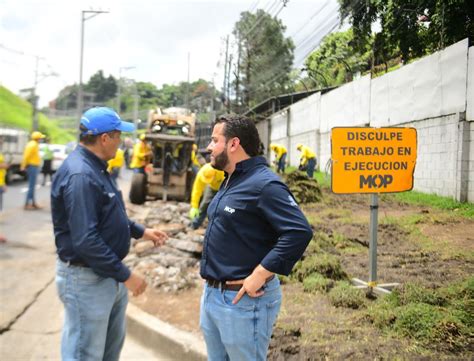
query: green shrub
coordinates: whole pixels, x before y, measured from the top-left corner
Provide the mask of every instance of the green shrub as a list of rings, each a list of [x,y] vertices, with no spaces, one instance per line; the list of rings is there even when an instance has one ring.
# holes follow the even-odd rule
[[[362,308],[366,306],[366,299],[364,291],[361,290],[354,287],[345,281],[338,281],[335,286],[329,293],[329,298],[332,304],[336,307],[345,307],[349,308],[356,309]]]
[[[427,347],[457,352],[463,350],[472,338],[474,334],[474,276],[463,281],[452,284],[447,287],[431,290],[415,284],[407,284],[375,302],[367,311],[365,318],[380,328],[392,330],[400,335],[412,338]]]
[[[301,282],[306,278],[312,274],[318,273],[324,276],[333,280],[338,280],[347,279],[347,274],[343,270],[340,263],[339,259],[335,256],[325,253],[316,253],[309,256],[298,262],[293,271],[292,275]]]
[[[396,310],[398,306],[398,294],[393,292],[380,298],[373,304],[369,306],[367,311],[365,315],[365,318],[378,327],[381,328],[391,327],[395,321],[397,316]]]
[[[322,293],[328,292],[333,285],[334,285],[334,281],[330,280],[331,279],[326,278],[320,274],[316,273],[314,273],[309,276],[303,280],[303,287],[305,292],[315,293],[316,292],[324,292]]]
[[[435,326],[442,318],[439,307],[423,303],[411,303],[413,304],[406,305],[397,309],[397,317],[394,324],[394,329],[402,335],[421,340],[426,340],[430,339],[432,330]]]
[[[447,300],[435,291],[423,287],[414,283],[407,283],[401,287],[401,289],[397,290],[398,296],[399,305],[406,305],[412,303],[423,303],[436,306],[442,306],[446,304]]]
[[[467,345],[470,331],[457,316],[457,315],[444,308],[423,303],[413,303],[399,308],[398,316],[394,324],[394,329],[401,334],[415,339],[421,343],[427,345],[431,345],[435,347],[452,351],[460,350]]]

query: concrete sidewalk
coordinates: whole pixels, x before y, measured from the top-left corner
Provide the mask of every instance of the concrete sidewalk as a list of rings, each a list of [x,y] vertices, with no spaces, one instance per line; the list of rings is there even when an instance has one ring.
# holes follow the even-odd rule
[[[4,332],[0,337],[0,360],[9,361],[20,360],[24,361],[29,360],[60,360],[60,346],[61,332],[63,320],[63,307],[56,293],[56,288],[52,279],[47,286],[38,296],[36,300],[11,326],[9,330]],[[146,361],[150,360],[161,361],[184,360],[186,358],[173,358],[161,353],[152,351],[159,348],[149,348],[145,346],[138,340],[129,333],[127,336],[120,360],[127,361],[141,360]]]
[[[57,295],[54,281],[56,258],[49,200],[44,198],[39,200],[46,208],[34,212],[23,211],[21,206],[10,208],[0,215],[0,226],[2,233],[7,236],[9,242],[0,245],[0,272],[2,279],[0,286],[0,361],[27,360],[60,360],[60,342],[63,319],[63,307]],[[129,303],[127,311],[128,332],[121,359],[122,361],[143,360],[169,361],[206,360],[206,355],[204,341],[192,334],[178,329],[155,318]]]

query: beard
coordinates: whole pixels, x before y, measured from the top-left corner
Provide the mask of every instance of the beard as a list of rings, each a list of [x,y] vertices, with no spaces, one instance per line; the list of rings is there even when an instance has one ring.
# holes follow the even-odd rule
[[[224,149],[221,153],[214,157],[214,162],[211,162],[211,164],[215,169],[223,171],[228,164],[229,162],[228,154],[227,153],[227,149]]]

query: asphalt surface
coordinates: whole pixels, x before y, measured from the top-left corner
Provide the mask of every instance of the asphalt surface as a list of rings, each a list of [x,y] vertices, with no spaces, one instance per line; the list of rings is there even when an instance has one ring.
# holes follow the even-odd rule
[[[0,274],[2,278],[0,285],[0,360],[6,361],[15,360],[60,360],[60,340],[63,317],[63,308],[57,296],[54,279],[56,257],[49,202],[50,185],[37,188],[37,201],[44,209],[32,211],[23,210],[27,184],[19,181],[8,186],[8,191],[4,195],[4,210],[0,215],[0,233],[7,237],[7,243],[0,245]],[[128,335],[122,354],[121,360],[148,360],[167,361],[171,359],[157,353],[151,348],[145,347]]]

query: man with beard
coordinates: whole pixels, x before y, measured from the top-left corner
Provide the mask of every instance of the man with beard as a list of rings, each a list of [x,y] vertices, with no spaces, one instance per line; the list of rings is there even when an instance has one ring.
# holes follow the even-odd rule
[[[212,167],[227,172],[224,181],[208,208],[209,224],[205,234],[200,273],[206,281],[201,303],[200,326],[204,334],[208,353],[208,360],[265,360],[273,327],[281,304],[281,289],[277,274],[288,275],[295,264],[302,255],[312,236],[311,228],[286,185],[269,168],[264,157],[258,156],[260,140],[257,129],[251,120],[242,115],[220,116],[215,123],[209,148]]]

